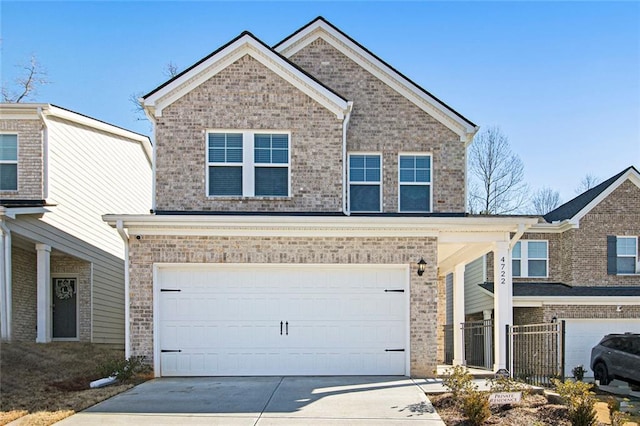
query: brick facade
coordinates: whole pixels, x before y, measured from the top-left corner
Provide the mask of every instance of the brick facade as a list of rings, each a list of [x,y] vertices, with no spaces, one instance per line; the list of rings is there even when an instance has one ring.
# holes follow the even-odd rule
[[[317,39],[289,58],[293,62],[354,103],[347,135],[347,151],[352,152],[382,152],[383,170],[383,212],[398,212],[398,154],[404,152],[420,152],[432,154],[432,192],[434,212],[462,212],[466,211],[465,192],[466,148],[460,137],[421,109],[323,40]]]
[[[335,237],[319,238],[267,237],[143,236],[140,240],[134,239],[130,240],[131,345],[132,355],[144,355],[150,363],[153,357],[153,263],[269,263],[292,264],[403,264],[416,263],[416,253],[423,255],[429,265],[421,278],[412,270],[410,276],[410,325],[411,371],[414,376],[432,376],[436,366],[437,356],[436,333],[438,294],[436,268],[436,240],[432,238],[375,238]]]
[[[156,133],[156,209],[161,210],[198,211],[264,211],[275,212],[298,211],[321,212],[342,212],[342,122],[335,115],[251,57],[246,55],[163,110],[162,117],[157,118]],[[214,129],[290,131],[291,173],[291,197],[230,197],[216,198],[206,197],[206,131]]]
[[[18,134],[18,191],[0,191],[0,199],[42,200],[44,198],[43,189],[43,159],[42,122],[39,120],[18,120],[0,119],[0,133]]]
[[[12,258],[12,339],[16,341],[21,341],[34,342],[36,338],[37,314],[37,290],[36,286],[37,278],[37,267],[36,252],[13,246],[11,254]]]
[[[626,305],[622,306],[620,311],[617,310],[617,305],[547,305],[547,306],[531,308],[514,308],[514,324],[518,325],[544,323],[550,323],[554,317],[558,319],[636,319],[640,318],[640,305]]]

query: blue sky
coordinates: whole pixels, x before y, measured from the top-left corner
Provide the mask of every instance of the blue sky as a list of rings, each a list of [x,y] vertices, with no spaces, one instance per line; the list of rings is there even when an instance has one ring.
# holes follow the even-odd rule
[[[47,70],[50,84],[41,88],[35,101],[52,103],[148,135],[149,123],[137,121],[128,97],[133,93],[150,91],[166,79],[162,70],[170,60],[183,70],[247,29],[271,46],[320,15],[481,127],[499,125],[524,163],[526,179],[533,189],[547,185],[559,191],[564,202],[570,200],[580,179],[588,172],[604,179],[631,165],[640,166],[640,2],[327,2],[225,2],[113,1],[41,2],[0,0],[1,71],[3,83],[12,80],[18,72],[16,64],[26,62],[33,53]]]

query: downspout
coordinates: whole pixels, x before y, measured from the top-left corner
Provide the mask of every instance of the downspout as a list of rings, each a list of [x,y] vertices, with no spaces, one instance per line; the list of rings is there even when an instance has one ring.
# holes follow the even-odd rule
[[[342,184],[342,190],[343,212],[346,216],[350,216],[350,212],[348,208],[347,197],[347,160],[348,162],[347,153],[347,132],[351,114],[353,106],[353,102],[349,101],[347,104],[347,109],[343,123],[343,153],[342,151],[343,159]]]
[[[11,341],[12,319],[12,289],[11,258],[11,232],[6,225],[3,216],[0,220],[0,231],[2,235],[2,246],[0,249],[2,251],[0,261],[2,264],[2,268],[0,268],[2,272],[2,310],[3,317],[0,319],[2,327],[2,340]]]
[[[125,359],[129,359],[131,355],[130,338],[130,284],[129,261],[129,237],[127,233],[124,229],[122,220],[117,220],[116,224],[116,228],[124,243],[125,249],[125,326]]]

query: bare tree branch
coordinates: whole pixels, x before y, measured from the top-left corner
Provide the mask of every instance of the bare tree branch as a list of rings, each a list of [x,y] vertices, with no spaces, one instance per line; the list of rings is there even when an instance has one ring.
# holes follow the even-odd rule
[[[531,200],[532,212],[538,215],[544,215],[558,207],[561,203],[560,196],[559,192],[548,187],[543,187],[535,192]]]
[[[32,100],[37,94],[37,89],[43,85],[51,83],[47,78],[47,71],[39,63],[35,55],[32,55],[28,63],[17,65],[18,68],[21,68],[21,74],[13,81],[14,89],[10,89],[4,86],[2,88],[2,96],[3,102],[14,103],[19,103],[24,100]]]
[[[179,74],[179,69],[177,65],[172,61],[169,61],[165,66],[163,73],[166,77],[172,78]]]
[[[132,111],[133,111],[136,117],[136,120],[141,121],[147,120],[143,107],[139,100],[144,94],[144,92],[136,92],[129,95],[129,100],[133,105]],[[179,68],[173,61],[169,61],[164,67],[162,72],[166,77],[171,78],[175,77],[179,72]]]
[[[583,193],[596,186],[600,183],[601,179],[593,174],[587,173],[582,179],[579,183],[574,192],[578,195]]]
[[[473,213],[488,214],[504,214],[518,212],[527,203],[527,186],[524,182],[524,168],[521,159],[511,151],[508,139],[498,127],[491,127],[476,135],[469,151],[469,211]]]

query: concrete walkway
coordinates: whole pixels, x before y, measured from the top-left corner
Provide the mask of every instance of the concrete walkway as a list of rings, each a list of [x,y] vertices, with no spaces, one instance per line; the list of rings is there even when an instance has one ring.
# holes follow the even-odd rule
[[[166,378],[151,380],[62,421],[57,425],[132,425],[243,425],[261,426],[274,425],[404,425],[445,426],[418,384],[408,377],[341,376],[337,377],[298,377]]]

